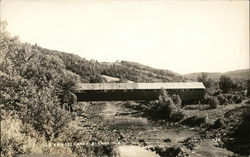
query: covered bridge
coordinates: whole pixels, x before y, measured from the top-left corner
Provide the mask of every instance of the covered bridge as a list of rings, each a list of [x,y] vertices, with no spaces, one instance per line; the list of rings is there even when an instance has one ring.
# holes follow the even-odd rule
[[[199,100],[203,98],[205,94],[205,86],[200,82],[178,82],[176,83],[84,83],[78,84],[75,88],[75,93],[79,101],[117,101],[140,100],[154,100],[158,99],[160,91],[163,87],[169,94],[177,94],[181,97],[182,101],[195,101]]]

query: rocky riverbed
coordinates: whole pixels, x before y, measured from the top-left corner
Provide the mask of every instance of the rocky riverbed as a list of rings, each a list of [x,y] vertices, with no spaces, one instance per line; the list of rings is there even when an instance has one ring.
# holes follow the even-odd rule
[[[197,157],[208,156],[206,157],[234,156],[234,153],[220,146],[220,138],[204,138],[199,128],[182,125],[175,123],[169,123],[164,121],[160,121],[151,120],[145,117],[139,112],[130,108],[125,107],[122,102],[101,102],[93,103],[86,108],[86,114],[82,116],[82,121],[79,123],[84,131],[92,135],[92,137],[102,136],[102,143],[108,143],[112,145],[112,151],[116,152],[110,155],[112,156],[119,156],[124,157],[131,156],[135,156],[139,157],[144,156],[192,156]],[[98,138],[93,138],[93,142],[98,143]]]

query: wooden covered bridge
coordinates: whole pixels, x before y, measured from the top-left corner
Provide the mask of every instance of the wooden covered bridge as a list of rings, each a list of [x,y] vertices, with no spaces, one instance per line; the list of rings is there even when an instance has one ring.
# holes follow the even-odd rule
[[[169,94],[177,94],[181,97],[182,101],[188,102],[189,101],[196,101],[200,100],[204,97],[205,93],[205,86],[200,82],[181,82],[176,83],[84,83],[78,84],[75,88],[75,94],[77,97],[78,101],[118,101],[141,100],[157,100],[161,89],[165,89]]]

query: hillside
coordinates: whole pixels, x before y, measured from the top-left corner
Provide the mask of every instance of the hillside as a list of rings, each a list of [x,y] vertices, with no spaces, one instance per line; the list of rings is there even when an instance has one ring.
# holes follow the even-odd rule
[[[87,60],[76,55],[58,51],[46,49],[41,47],[36,47],[41,53],[48,56],[52,56],[62,61],[65,66],[65,69],[70,71],[80,76],[81,82],[92,82],[90,83],[105,82],[107,77],[111,77],[115,78],[120,79],[120,81],[147,82],[180,82],[186,80],[182,76],[176,73],[166,70],[157,69],[137,63],[133,62],[126,61],[114,62],[99,62],[95,60]]]
[[[185,81],[185,79],[180,75],[171,71],[167,70],[156,69],[148,66],[133,62],[125,61],[119,61],[121,62],[107,63],[100,63],[103,65],[102,68],[101,74],[119,78],[128,80],[136,82],[178,82]]]
[[[246,80],[249,79],[250,79],[250,69],[243,69],[239,70],[231,71],[223,73],[219,73],[213,72],[215,73],[204,72],[209,75],[207,76],[211,78],[214,79],[218,79],[222,76],[220,75],[224,75],[231,76],[233,78],[237,78]],[[191,79],[196,80],[198,76],[202,74],[202,72],[198,72],[200,73],[193,73],[185,74],[182,76],[188,78],[186,79]]]
[[[228,75],[234,78],[246,79],[250,79],[250,69],[241,69],[243,70],[238,70],[226,72],[225,75]]]

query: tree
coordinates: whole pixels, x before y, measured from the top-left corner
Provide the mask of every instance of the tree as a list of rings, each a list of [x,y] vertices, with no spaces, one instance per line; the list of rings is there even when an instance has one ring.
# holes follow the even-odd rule
[[[227,93],[231,91],[235,86],[235,84],[233,80],[230,76],[222,75],[220,78],[219,84],[219,88],[225,93]]]
[[[160,91],[159,96],[159,103],[158,110],[157,112],[159,117],[162,118],[170,118],[172,115],[174,111],[175,109],[176,111],[176,107],[173,102],[173,101],[166,91],[166,90],[162,88]]]
[[[242,91],[247,89],[247,80],[237,78],[235,79],[234,80],[235,87],[234,88],[238,90],[242,90]]]
[[[207,73],[203,73],[197,77],[197,79],[199,82],[203,82],[204,86],[207,88],[208,88],[212,87],[213,83],[213,80],[210,78],[209,78]]]

